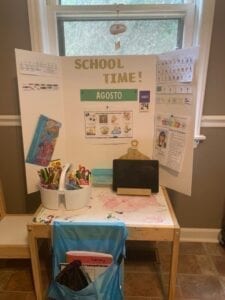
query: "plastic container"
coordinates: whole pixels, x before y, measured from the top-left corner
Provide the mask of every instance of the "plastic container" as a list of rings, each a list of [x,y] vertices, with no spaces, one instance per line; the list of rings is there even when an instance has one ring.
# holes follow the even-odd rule
[[[64,190],[65,202],[66,210],[74,210],[83,208],[88,202],[90,198],[91,194],[91,186],[87,185],[83,185],[85,186],[81,186],[81,189],[73,190]]]
[[[47,189],[40,186],[41,200],[42,203],[45,208],[50,209],[56,210],[59,208],[59,204],[60,202],[64,202],[66,211],[67,210],[74,210],[83,208],[88,202],[90,198],[91,192],[91,186],[89,185],[82,185],[80,189],[74,190],[66,190],[64,186],[66,173],[70,166],[68,162],[64,167],[61,176],[58,190]]]
[[[40,186],[41,200],[43,206],[48,209],[58,209],[59,205],[59,190],[57,190],[47,189]]]
[[[112,185],[112,169],[92,169],[91,172],[91,177],[92,185],[95,186],[107,186]]]

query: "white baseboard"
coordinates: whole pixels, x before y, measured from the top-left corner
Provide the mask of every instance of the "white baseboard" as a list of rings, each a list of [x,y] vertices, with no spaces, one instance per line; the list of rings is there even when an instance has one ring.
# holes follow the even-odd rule
[[[181,228],[181,233],[180,240],[183,242],[207,242],[218,243],[218,237],[220,230],[221,229],[202,228]]]

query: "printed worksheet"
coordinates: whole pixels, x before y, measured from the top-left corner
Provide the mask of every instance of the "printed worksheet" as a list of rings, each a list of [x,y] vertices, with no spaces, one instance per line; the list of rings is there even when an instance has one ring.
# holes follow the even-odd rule
[[[153,158],[159,160],[159,163],[164,166],[175,171],[180,172],[182,165],[183,160],[186,146],[186,137],[188,130],[188,117],[174,116],[167,114],[157,114],[156,118],[155,137],[154,145]]]
[[[60,73],[58,66],[57,58],[56,58],[52,56],[47,56],[47,54],[44,58],[40,57],[40,55],[38,52],[31,60],[29,57],[25,57],[20,61],[19,68],[19,72],[24,75],[47,76],[59,76],[59,71]]]
[[[133,126],[133,115],[132,111],[112,112],[101,112],[87,111],[84,112],[85,122],[85,137],[88,138],[124,138],[122,137],[128,138],[132,138]]]

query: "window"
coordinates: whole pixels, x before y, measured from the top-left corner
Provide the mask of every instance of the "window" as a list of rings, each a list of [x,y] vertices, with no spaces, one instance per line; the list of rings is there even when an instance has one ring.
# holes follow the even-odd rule
[[[117,5],[114,0],[61,0],[57,2],[56,0],[47,0],[46,6],[43,0],[36,1],[28,0],[29,7],[30,22],[35,25],[31,30],[33,38],[36,31],[36,39],[33,44],[37,42],[44,52],[65,55],[95,55],[154,54],[173,50],[178,48],[191,46],[194,38],[195,16],[195,6],[192,0],[144,0],[140,1],[134,0],[119,0]],[[121,24],[126,28],[124,32],[113,34],[110,29],[113,24]]]
[[[200,46],[200,55],[198,67],[198,76],[199,78],[197,94],[197,104],[196,127],[195,131],[196,139],[199,139],[201,119],[206,78],[215,0],[118,0],[118,4],[115,4],[116,0],[46,0],[46,2],[42,0],[27,0],[29,14],[32,46],[33,50],[54,54],[65,55],[113,55],[136,54],[155,54],[170,51],[179,48],[184,48],[194,46]],[[110,29],[113,24],[121,25],[124,31],[113,35]]]
[[[58,18],[58,31],[59,55],[76,55],[80,56],[85,55],[123,55],[148,54],[166,52],[177,48],[181,48],[183,20],[178,18],[176,19],[163,19],[121,20],[119,21],[103,20],[90,21],[68,20],[64,18]],[[110,29],[113,26],[124,26],[125,31],[116,35],[110,33]]]
[[[116,3],[115,0],[59,0],[58,3],[60,5],[93,5],[110,4],[114,4]],[[121,4],[182,4],[186,2],[190,2],[191,1],[179,0],[137,0],[120,0],[122,1],[117,1]]]
[[[169,16],[162,13],[157,16],[153,16],[148,6],[142,8],[147,10],[145,13],[139,14],[140,4],[183,4],[184,0],[157,0],[159,1],[151,0],[140,1],[134,0],[127,0],[119,1],[120,5],[135,5],[132,16],[128,16],[128,10],[123,11],[123,18],[120,14],[120,6],[115,7],[115,12],[108,16],[104,15],[105,20],[98,16],[99,12],[105,8],[101,7],[96,8],[92,5],[111,5],[115,4],[115,0],[87,0],[83,1],[69,0],[60,0],[59,5],[86,5],[92,6],[92,12],[91,19],[86,17],[80,18],[80,16],[68,17],[66,15],[57,17],[57,22],[59,55],[118,55],[153,54],[170,51],[182,47],[183,33],[184,14],[178,14]],[[120,26],[122,25],[125,31],[117,34],[112,34],[109,29],[116,25]]]

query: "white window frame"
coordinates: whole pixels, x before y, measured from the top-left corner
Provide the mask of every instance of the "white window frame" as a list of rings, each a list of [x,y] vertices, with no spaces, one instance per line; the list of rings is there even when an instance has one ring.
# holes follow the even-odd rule
[[[195,46],[199,46],[199,56],[197,68],[198,83],[197,94],[195,129],[195,138],[196,144],[201,140],[205,140],[205,136],[200,133],[205,92],[205,88],[207,76],[208,63],[214,14],[215,0],[189,0],[187,4],[173,5],[139,5],[137,10],[136,5],[112,5],[90,6],[86,5],[80,6],[56,6],[57,0],[27,0],[30,28],[32,50],[57,55],[59,54],[58,47],[57,24],[56,20],[58,16],[68,17],[75,16],[77,20],[86,19],[93,19],[100,20],[106,17],[111,18],[118,16],[118,11],[120,17],[129,17],[130,19],[139,17],[141,18],[145,16],[156,18],[160,16],[171,17],[184,17],[183,48]]]

